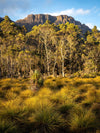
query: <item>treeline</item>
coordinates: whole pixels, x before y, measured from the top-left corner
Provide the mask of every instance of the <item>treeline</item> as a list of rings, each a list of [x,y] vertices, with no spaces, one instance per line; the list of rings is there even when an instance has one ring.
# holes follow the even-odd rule
[[[52,75],[56,76],[58,75],[62,75],[63,77],[67,75],[78,76],[84,77],[85,76],[92,76],[96,75],[100,73],[100,32],[98,31],[96,26],[95,25],[91,32],[87,32],[84,36],[77,25],[70,23],[56,25],[52,24],[47,20],[43,25],[35,26],[33,27],[31,31],[27,33],[25,26],[21,27],[17,26],[15,23],[10,20],[8,16],[5,16],[4,20],[0,23],[0,78],[5,77],[28,77],[32,71],[36,70],[40,71],[43,75]]]

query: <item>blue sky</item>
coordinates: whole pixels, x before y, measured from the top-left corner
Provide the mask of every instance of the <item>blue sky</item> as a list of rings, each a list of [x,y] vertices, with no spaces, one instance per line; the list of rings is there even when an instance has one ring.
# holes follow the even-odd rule
[[[91,29],[95,24],[100,31],[100,0],[0,0],[0,17],[5,17],[3,16],[8,15],[11,19],[15,21],[19,19],[24,18],[29,14],[49,14],[57,16],[58,15],[66,15],[74,17],[74,18],[82,23],[87,24]]]

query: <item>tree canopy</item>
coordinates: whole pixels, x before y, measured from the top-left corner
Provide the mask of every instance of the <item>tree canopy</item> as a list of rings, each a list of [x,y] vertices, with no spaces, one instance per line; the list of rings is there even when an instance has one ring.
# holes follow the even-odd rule
[[[63,77],[66,75],[72,75],[78,73],[78,77],[79,75],[98,74],[100,71],[100,32],[98,31],[96,26],[95,25],[91,32],[87,32],[84,36],[78,26],[75,25],[71,23],[68,23],[56,25],[47,20],[43,25],[35,26],[33,26],[32,31],[28,32],[26,30],[25,26],[21,27],[17,26],[14,22],[12,22],[8,16],[5,16],[4,20],[0,23],[0,77],[27,77],[30,75],[30,71],[39,70],[42,74],[47,75],[62,75]]]

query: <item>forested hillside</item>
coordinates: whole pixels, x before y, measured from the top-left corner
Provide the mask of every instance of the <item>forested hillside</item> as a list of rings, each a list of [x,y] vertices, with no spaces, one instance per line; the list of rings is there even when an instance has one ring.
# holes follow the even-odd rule
[[[37,70],[44,75],[51,75],[58,76],[56,75],[68,76],[68,75],[72,76],[89,77],[93,77],[100,74],[100,31],[99,33],[96,27],[95,25],[91,32],[87,31],[84,35],[82,33],[78,26],[73,24],[74,23],[68,23],[56,25],[52,23],[48,20],[42,25],[36,26],[34,26],[30,32],[27,32],[25,26],[21,27],[20,27],[10,20],[8,16],[5,16],[4,20],[0,23],[0,78],[5,77],[16,77],[14,78],[23,77],[28,77],[32,71]]]

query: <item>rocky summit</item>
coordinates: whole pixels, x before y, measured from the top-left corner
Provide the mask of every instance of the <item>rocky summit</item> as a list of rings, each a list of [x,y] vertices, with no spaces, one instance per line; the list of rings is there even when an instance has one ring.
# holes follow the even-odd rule
[[[56,24],[57,25],[62,23],[65,24],[66,22],[73,23],[76,25],[80,26],[79,27],[82,31],[84,34],[87,30],[88,31],[92,30],[87,26],[85,24],[81,24],[80,22],[75,20],[73,17],[65,15],[56,16],[52,16],[47,14],[48,15],[42,14],[34,14],[36,15],[31,14],[26,17],[26,18],[18,20],[15,22],[20,26],[26,25],[25,26],[27,30],[27,31],[31,31],[32,27],[35,25],[44,24],[46,20],[48,20],[52,23]]]

